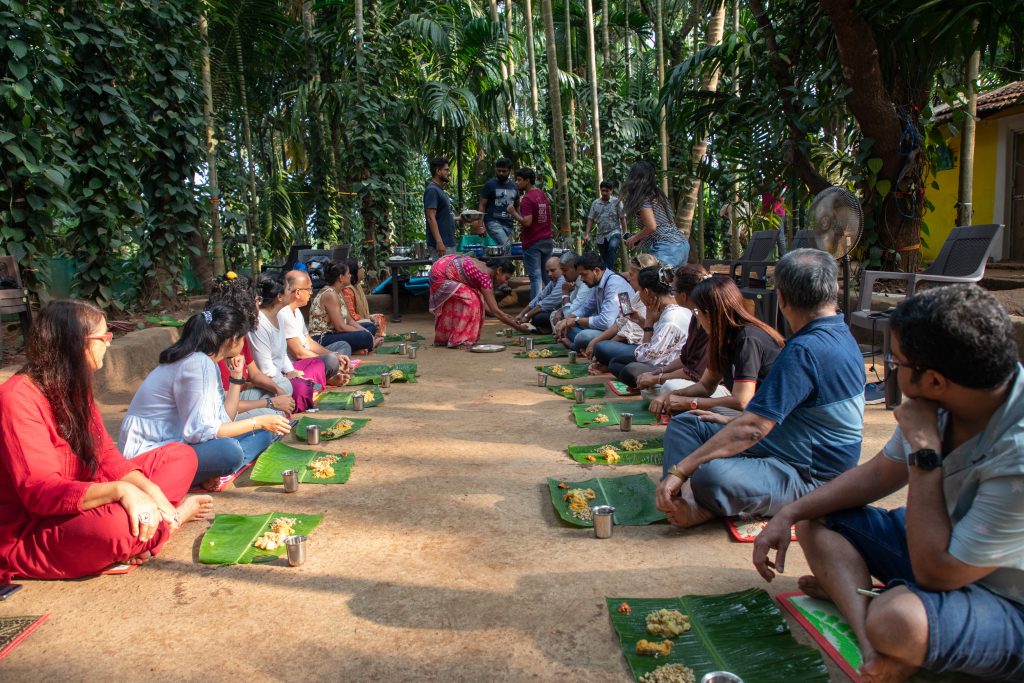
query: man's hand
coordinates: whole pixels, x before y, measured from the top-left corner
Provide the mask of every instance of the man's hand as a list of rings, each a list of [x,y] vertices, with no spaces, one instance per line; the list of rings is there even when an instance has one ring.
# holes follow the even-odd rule
[[[590,341],[586,347],[584,353],[587,357],[594,358],[594,350],[596,346],[597,341],[595,337],[595,339]]]
[[[701,421],[711,423],[724,424],[728,424],[732,418],[712,411],[699,409],[695,410],[687,410],[688,414],[697,416]]]
[[[929,400],[917,398],[907,398],[895,409],[894,415],[904,436],[914,451],[924,448],[930,448],[941,452],[942,441],[938,421],[938,404]]]
[[[771,519],[755,540],[752,558],[756,570],[767,582],[771,582],[777,573],[780,574],[784,573],[785,560],[788,548],[791,542],[791,529],[793,522],[785,512],[781,511]],[[776,551],[774,562],[769,559],[769,553],[772,549]]]
[[[684,483],[682,479],[670,474],[665,477],[658,485],[656,491],[656,508],[666,513],[674,510],[674,506],[673,499],[678,496]]]
[[[637,377],[636,382],[637,389],[644,389],[652,387],[658,383],[659,375],[652,372],[646,372]]]
[[[435,249],[439,257],[446,255],[446,246],[443,242],[439,242],[436,246]]]

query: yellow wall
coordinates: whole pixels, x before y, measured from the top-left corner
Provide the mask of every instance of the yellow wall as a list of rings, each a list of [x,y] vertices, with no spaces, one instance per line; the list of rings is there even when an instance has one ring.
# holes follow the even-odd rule
[[[999,119],[1024,112],[1024,107],[1014,107],[979,121],[976,128],[973,192],[974,223],[1003,223],[994,217],[996,188],[998,124]],[[957,195],[959,187],[959,158],[960,136],[947,139],[956,160],[952,169],[938,172],[934,177],[927,180],[926,198],[935,206],[934,210],[926,212],[923,219],[928,228],[928,234],[922,234],[922,252],[925,260],[934,260],[955,224]],[[933,189],[930,184],[933,179],[939,183],[939,190]]]

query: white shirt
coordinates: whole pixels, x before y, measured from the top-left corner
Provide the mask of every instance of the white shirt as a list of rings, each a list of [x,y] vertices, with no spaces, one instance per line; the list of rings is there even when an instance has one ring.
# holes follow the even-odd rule
[[[294,309],[290,306],[285,306],[277,313],[278,325],[281,333],[286,341],[293,338],[298,338],[303,348],[309,350],[308,333],[308,329],[301,313],[298,309]]]
[[[257,328],[248,334],[248,339],[253,358],[260,370],[269,377],[273,378],[293,371],[294,368],[287,354],[286,340],[281,331],[277,326],[277,319],[272,320],[261,310],[259,314],[259,323]]]
[[[213,439],[222,424],[231,421],[224,406],[224,392],[220,373],[216,363],[203,353],[195,352],[174,363],[158,365],[146,378],[132,399],[119,433],[118,448],[126,458],[132,458],[160,446],[174,442],[197,444]]]

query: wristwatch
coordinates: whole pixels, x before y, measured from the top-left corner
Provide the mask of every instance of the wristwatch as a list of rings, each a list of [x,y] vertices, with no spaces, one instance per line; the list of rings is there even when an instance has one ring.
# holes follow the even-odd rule
[[[273,402],[271,397],[266,397],[265,399],[267,408],[274,408]]]
[[[247,384],[243,376],[243,378],[239,378],[229,377],[229,380],[230,384],[237,385],[242,385]]]
[[[676,465],[674,465],[668,469],[667,474],[675,477],[680,479],[684,483],[688,481],[689,477],[681,472]]]
[[[923,448],[913,452],[908,455],[908,465],[916,467],[924,471],[930,471],[935,469],[941,467],[943,458],[941,454],[930,448]]]
[[[689,405],[691,411],[692,410],[697,410],[699,407],[698,401],[696,399],[692,399]]]

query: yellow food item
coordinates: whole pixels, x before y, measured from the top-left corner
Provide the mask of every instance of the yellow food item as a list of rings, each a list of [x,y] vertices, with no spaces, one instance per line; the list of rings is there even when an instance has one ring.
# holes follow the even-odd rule
[[[575,390],[575,385],[565,385],[559,388],[559,392],[567,396],[574,396]]]
[[[354,423],[345,419],[339,421],[327,429],[322,431],[322,437],[328,439],[342,436],[350,431],[354,425]]]
[[[653,635],[669,638],[677,637],[691,628],[689,617],[676,610],[661,609],[647,614],[645,619],[647,632]]]
[[[269,530],[258,537],[253,544],[257,549],[266,550],[273,550],[280,546],[284,543],[285,539],[294,534],[294,526],[297,522],[296,518],[281,517],[273,520],[270,525]]]
[[[628,451],[637,451],[641,450],[645,446],[645,442],[634,439],[629,439],[621,442],[621,449]]]
[[[555,364],[548,369],[554,376],[562,378],[571,376],[571,371],[564,367],[559,364]]]
[[[621,457],[618,452],[613,446],[609,444],[598,449],[598,453],[604,457],[609,464],[615,464],[621,461]]]
[[[374,391],[370,390],[366,390],[361,392],[355,392],[354,396],[355,395],[362,395],[366,403],[373,402],[376,398]]]
[[[313,478],[325,479],[332,478],[335,474],[335,469],[331,466],[341,458],[334,455],[325,455],[312,460],[307,467],[312,473]]]
[[[636,643],[635,651],[637,655],[643,655],[652,656],[656,658],[667,656],[671,653],[673,644],[671,640],[665,640],[659,643],[655,641],[649,641],[642,639]]]
[[[549,358],[553,356],[553,352],[549,349],[541,349],[527,352],[527,357],[532,359],[539,358]]]
[[[563,496],[563,500],[568,503],[568,509],[572,516],[583,521],[588,521],[592,519],[592,513],[589,502],[595,499],[596,495],[593,489],[589,488],[585,489],[579,488],[571,489]]]
[[[287,517],[280,517],[275,519],[271,522],[270,529],[275,532],[287,531],[290,536],[293,531],[293,529],[298,519]]]
[[[394,369],[389,372],[389,375],[392,381],[406,378],[405,377],[405,373],[402,370]]]
[[[604,414],[597,414],[594,418],[593,422],[598,423],[607,423],[609,420],[608,416]]]
[[[695,675],[693,670],[680,664],[666,664],[646,674],[642,675],[639,679],[640,683],[696,683]]]
[[[591,405],[586,408],[586,412],[593,413],[598,412],[603,409],[603,405]]]

